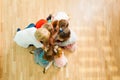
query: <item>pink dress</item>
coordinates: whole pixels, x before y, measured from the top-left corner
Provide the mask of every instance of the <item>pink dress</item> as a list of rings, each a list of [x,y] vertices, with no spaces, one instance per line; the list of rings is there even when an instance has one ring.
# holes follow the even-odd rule
[[[62,57],[56,58],[54,60],[54,65],[58,67],[63,67],[67,64],[68,60],[67,59],[64,55],[64,53],[60,56]]]

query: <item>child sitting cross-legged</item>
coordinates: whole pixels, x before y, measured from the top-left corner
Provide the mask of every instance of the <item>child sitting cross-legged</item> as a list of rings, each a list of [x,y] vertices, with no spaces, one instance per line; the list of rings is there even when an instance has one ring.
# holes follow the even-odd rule
[[[55,44],[61,47],[70,51],[75,51],[76,47],[76,43],[75,45],[76,41],[76,34],[74,33],[75,32],[70,29],[69,30],[69,26],[68,28],[69,24],[67,20],[62,19],[58,21],[54,21],[54,24],[57,24],[54,26],[58,26],[59,28],[59,30],[57,36],[55,38]],[[55,22],[56,22],[57,23],[55,23]]]

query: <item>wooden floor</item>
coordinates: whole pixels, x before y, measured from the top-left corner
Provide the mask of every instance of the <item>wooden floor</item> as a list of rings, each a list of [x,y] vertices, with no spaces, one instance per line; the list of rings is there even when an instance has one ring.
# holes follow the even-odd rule
[[[120,35],[117,36],[119,37],[111,37],[117,35],[111,32],[119,32],[120,30],[120,1],[118,0],[0,0],[0,53],[0,80],[120,80],[120,68],[119,63],[120,65],[120,49],[120,45],[118,45],[120,42]],[[16,28],[20,27],[22,29],[30,23],[32,22],[34,23],[39,20],[39,19],[44,18],[50,14],[51,13],[55,13],[59,11],[65,11],[70,17],[70,27],[74,30],[78,37],[77,44],[77,50],[73,53],[72,53],[67,52],[65,53],[68,59],[68,65],[66,68],[58,69],[53,66],[48,70],[46,74],[43,74],[42,71],[43,70],[39,65],[35,64],[34,60],[33,59],[33,55],[29,54],[29,52],[32,48],[25,49],[18,46],[13,40],[14,36],[15,36]],[[113,45],[115,40],[116,40],[118,46],[111,46]],[[114,56],[114,51],[116,51],[116,55],[119,55],[118,57]],[[115,50],[117,48],[118,52]]]

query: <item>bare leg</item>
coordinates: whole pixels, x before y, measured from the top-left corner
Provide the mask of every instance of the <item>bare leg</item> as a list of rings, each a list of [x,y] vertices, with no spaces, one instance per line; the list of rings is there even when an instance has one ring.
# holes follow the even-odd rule
[[[46,71],[46,69],[47,71],[52,64],[54,62],[52,61],[50,62],[49,63],[44,69],[43,72],[44,74]]]
[[[28,53],[33,54],[34,54],[34,51],[31,51]]]

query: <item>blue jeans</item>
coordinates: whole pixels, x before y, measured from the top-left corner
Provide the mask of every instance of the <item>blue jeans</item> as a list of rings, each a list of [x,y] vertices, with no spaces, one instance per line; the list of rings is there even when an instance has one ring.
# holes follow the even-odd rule
[[[32,23],[28,25],[25,29],[35,27],[35,25],[36,24]]]
[[[36,24],[32,23],[28,25],[25,29],[35,27],[35,25]],[[21,30],[20,28],[17,28],[17,32]]]

